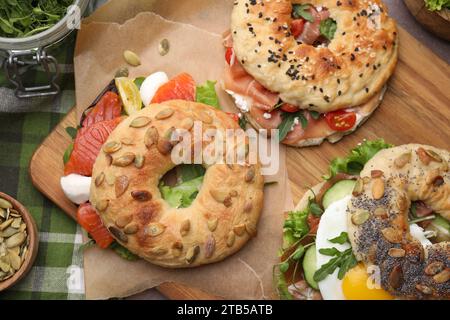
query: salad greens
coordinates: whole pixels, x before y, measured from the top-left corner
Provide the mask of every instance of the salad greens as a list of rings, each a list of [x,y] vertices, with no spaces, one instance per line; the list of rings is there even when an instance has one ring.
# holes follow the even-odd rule
[[[139,257],[115,241],[108,247],[111,249],[122,258],[129,261],[134,261],[139,259]]]
[[[72,153],[74,147],[74,143],[72,141],[66,149],[63,156],[63,163],[66,164],[69,160]],[[65,130],[70,137],[74,140],[77,134],[77,130],[79,129],[72,127],[66,127]]]
[[[0,0],[0,36],[3,37],[17,38],[26,37],[46,30],[50,28],[63,18],[66,13],[67,9],[73,2],[73,0]]]
[[[334,257],[325,264],[320,267],[314,274],[314,280],[318,282],[326,278],[330,274],[332,274],[339,267],[338,279],[342,280],[347,272],[357,264],[357,260],[353,253],[351,248],[341,251],[333,247],[331,248],[325,248],[319,249],[319,252],[324,255]],[[347,232],[341,232],[340,236],[327,240],[333,243],[342,244],[349,243],[348,234]]]
[[[342,233],[338,236],[332,239],[327,240],[330,241],[332,243],[343,244],[349,241],[348,237],[348,233],[346,232],[340,232]]]
[[[205,84],[196,87],[196,102],[198,102],[215,107],[217,109],[221,109],[220,104],[219,106],[219,101],[215,88],[216,81],[213,81],[207,80]]]
[[[109,248],[122,258],[129,261],[134,261],[139,259],[140,258],[114,240],[110,245]],[[91,238],[90,234],[88,234],[88,240],[80,246],[78,250],[82,252],[87,249],[95,246],[96,245],[96,241],[95,240]]]
[[[174,186],[167,186],[162,180],[160,183],[159,188],[162,195],[163,199],[169,203],[169,205],[175,208],[185,208],[190,206],[197,195],[199,191],[203,181],[205,170],[202,166],[198,165],[179,165],[177,184]]]
[[[283,247],[280,253],[283,256],[288,255],[284,260],[277,265],[275,265],[273,274],[275,286],[281,299],[293,299],[287,287],[286,276],[285,274],[292,265],[294,266],[294,271],[291,278],[294,280],[297,272],[298,265],[303,257],[308,247],[314,245],[314,241],[304,245],[300,242],[307,237],[312,235],[309,234],[310,229],[308,223],[308,218],[309,214],[316,215],[320,215],[324,212],[317,203],[314,196],[308,199],[308,204],[305,209],[297,211],[290,211],[285,221],[283,228]]]
[[[281,115],[282,121],[279,125],[278,127],[279,133],[279,141],[282,141],[288,134],[291,130],[295,122],[295,119],[298,118],[302,126],[302,128],[306,128],[308,124],[308,122],[302,111],[297,111],[299,112],[292,112],[294,113],[287,112],[283,112]]]
[[[308,11],[307,11],[311,6],[311,4],[293,4],[293,8],[292,12],[293,18],[298,19],[302,18],[310,22],[314,22],[314,18],[310,12]]]
[[[319,31],[320,29],[320,34],[322,35],[329,40],[332,40],[336,31],[337,27],[337,25],[336,21],[331,18],[327,18],[327,19],[321,21],[320,24]]]
[[[428,10],[433,11],[439,11],[446,8],[449,9],[450,9],[450,0],[425,0],[425,3]]]
[[[241,116],[240,116],[238,121],[239,125],[242,128],[240,129],[246,130],[247,125],[248,121],[245,115],[246,114],[241,114]]]
[[[138,77],[136,78],[135,78],[134,82],[138,89],[140,89],[140,88],[142,84],[146,78],[147,77]]]
[[[338,173],[348,173],[346,174],[356,175],[360,173],[366,163],[378,152],[383,149],[391,148],[394,145],[386,143],[382,138],[377,140],[371,141],[366,140],[358,146],[352,150],[347,156],[343,158],[339,157],[332,160],[329,169],[329,174],[323,177],[326,180],[328,180],[335,176]]]

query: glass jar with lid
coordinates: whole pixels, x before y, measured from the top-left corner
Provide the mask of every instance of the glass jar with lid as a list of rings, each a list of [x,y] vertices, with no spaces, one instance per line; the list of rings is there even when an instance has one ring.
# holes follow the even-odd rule
[[[55,95],[59,93],[60,89],[56,82],[59,74],[58,61],[51,55],[47,54],[47,49],[63,40],[74,30],[79,28],[82,16],[89,4],[90,0],[74,0],[73,4],[68,7],[66,15],[54,25],[48,29],[30,36],[19,38],[14,38],[0,37],[0,50],[4,59],[3,66],[7,79],[15,86],[15,95],[19,98],[27,98],[31,97]],[[41,66],[47,75],[47,83],[31,86],[24,84],[23,73],[19,70],[31,66]]]

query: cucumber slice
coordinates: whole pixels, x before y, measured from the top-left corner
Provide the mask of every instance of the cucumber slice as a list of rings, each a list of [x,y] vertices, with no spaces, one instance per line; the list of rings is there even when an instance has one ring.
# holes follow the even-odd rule
[[[317,283],[313,278],[315,273],[317,269],[316,256],[316,247],[317,246],[313,245],[312,246],[308,248],[305,254],[303,261],[303,269],[306,282],[313,288],[317,290],[319,290],[318,284]]]
[[[436,217],[426,229],[428,231],[432,231],[436,232],[436,236],[435,239],[437,242],[450,241],[450,223],[439,215],[436,216]]]
[[[355,185],[356,181],[352,180],[341,180],[335,184],[329,189],[328,189],[324,195],[322,202],[324,209],[326,209],[330,204],[343,198],[348,195],[351,195]]]

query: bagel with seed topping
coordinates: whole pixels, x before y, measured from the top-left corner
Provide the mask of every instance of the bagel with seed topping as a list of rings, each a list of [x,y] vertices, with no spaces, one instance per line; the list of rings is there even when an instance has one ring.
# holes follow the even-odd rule
[[[373,112],[381,102],[387,81],[395,69],[398,55],[398,40],[395,20],[389,17],[385,5],[379,0],[372,1],[326,0],[306,1],[236,0],[232,11],[230,32],[225,34],[225,41],[227,65],[225,69],[223,87],[230,93],[245,116],[254,127],[268,129],[280,129],[280,141],[285,144],[300,147],[320,144],[326,139],[333,143],[357,129]]]
[[[448,151],[424,145],[409,144],[381,151],[367,163],[361,173],[348,206],[348,216],[349,236],[356,258],[368,264],[375,264],[379,266],[381,274],[381,285],[395,295],[410,298],[433,298],[450,299],[450,242],[440,242],[424,246],[410,234],[408,216],[412,201],[422,201],[434,212],[439,213],[445,220],[450,220],[450,174],[449,169],[450,155]],[[365,220],[358,221],[358,217],[370,213]]]
[[[347,155],[333,160],[323,182],[309,188],[293,211],[286,214],[280,263],[275,266],[277,290],[281,298],[308,300],[325,299],[330,300],[431,299],[450,299],[450,154],[448,150],[417,144],[408,144],[395,147],[380,140],[362,142]]]
[[[100,216],[104,225],[119,243],[141,257],[154,264],[172,268],[192,267],[219,261],[236,252],[255,234],[262,207],[264,182],[259,163],[250,165],[204,164],[206,171],[202,185],[197,196],[190,206],[185,208],[173,208],[164,200],[158,187],[161,177],[176,166],[172,161],[171,153],[175,148],[175,142],[168,140],[174,130],[180,128],[191,130],[195,121],[201,121],[203,132],[208,129],[216,129],[225,134],[225,129],[239,129],[238,124],[227,114],[204,104],[179,100],[173,100],[158,104],[152,104],[122,121],[109,136],[94,164],[90,196],[90,201]]]

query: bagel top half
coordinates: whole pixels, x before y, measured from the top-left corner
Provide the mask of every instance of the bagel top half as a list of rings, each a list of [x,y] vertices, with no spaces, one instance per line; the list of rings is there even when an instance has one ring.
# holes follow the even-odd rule
[[[155,264],[167,267],[191,267],[219,261],[239,250],[255,234],[263,202],[263,189],[264,183],[259,164],[247,165],[212,164],[204,166],[206,170],[202,186],[194,202],[188,208],[172,208],[162,197],[158,187],[161,177],[175,166],[170,153],[176,146],[168,140],[173,129],[184,129],[192,131],[194,122],[201,121],[203,132],[208,129],[216,129],[223,132],[227,129],[239,129],[237,123],[225,113],[203,104],[178,100],[174,100],[158,104],[153,104],[122,121],[111,134],[105,144],[94,165],[90,196],[90,201],[99,214],[104,224],[117,241],[134,253]],[[203,141],[204,149],[207,143]]]
[[[363,104],[374,94],[378,93],[393,72],[397,59],[397,33],[395,21],[388,16],[386,8],[380,0],[365,1],[361,0],[310,0],[306,1],[294,0],[235,0],[231,18],[231,31],[233,39],[233,47],[237,58],[247,72],[270,91],[279,93],[283,101],[303,108],[325,113],[331,111]],[[330,17],[336,21],[337,27],[334,37],[327,47],[316,47],[298,42],[290,33],[292,7],[293,3],[309,3],[316,6],[326,7],[329,11]]]

